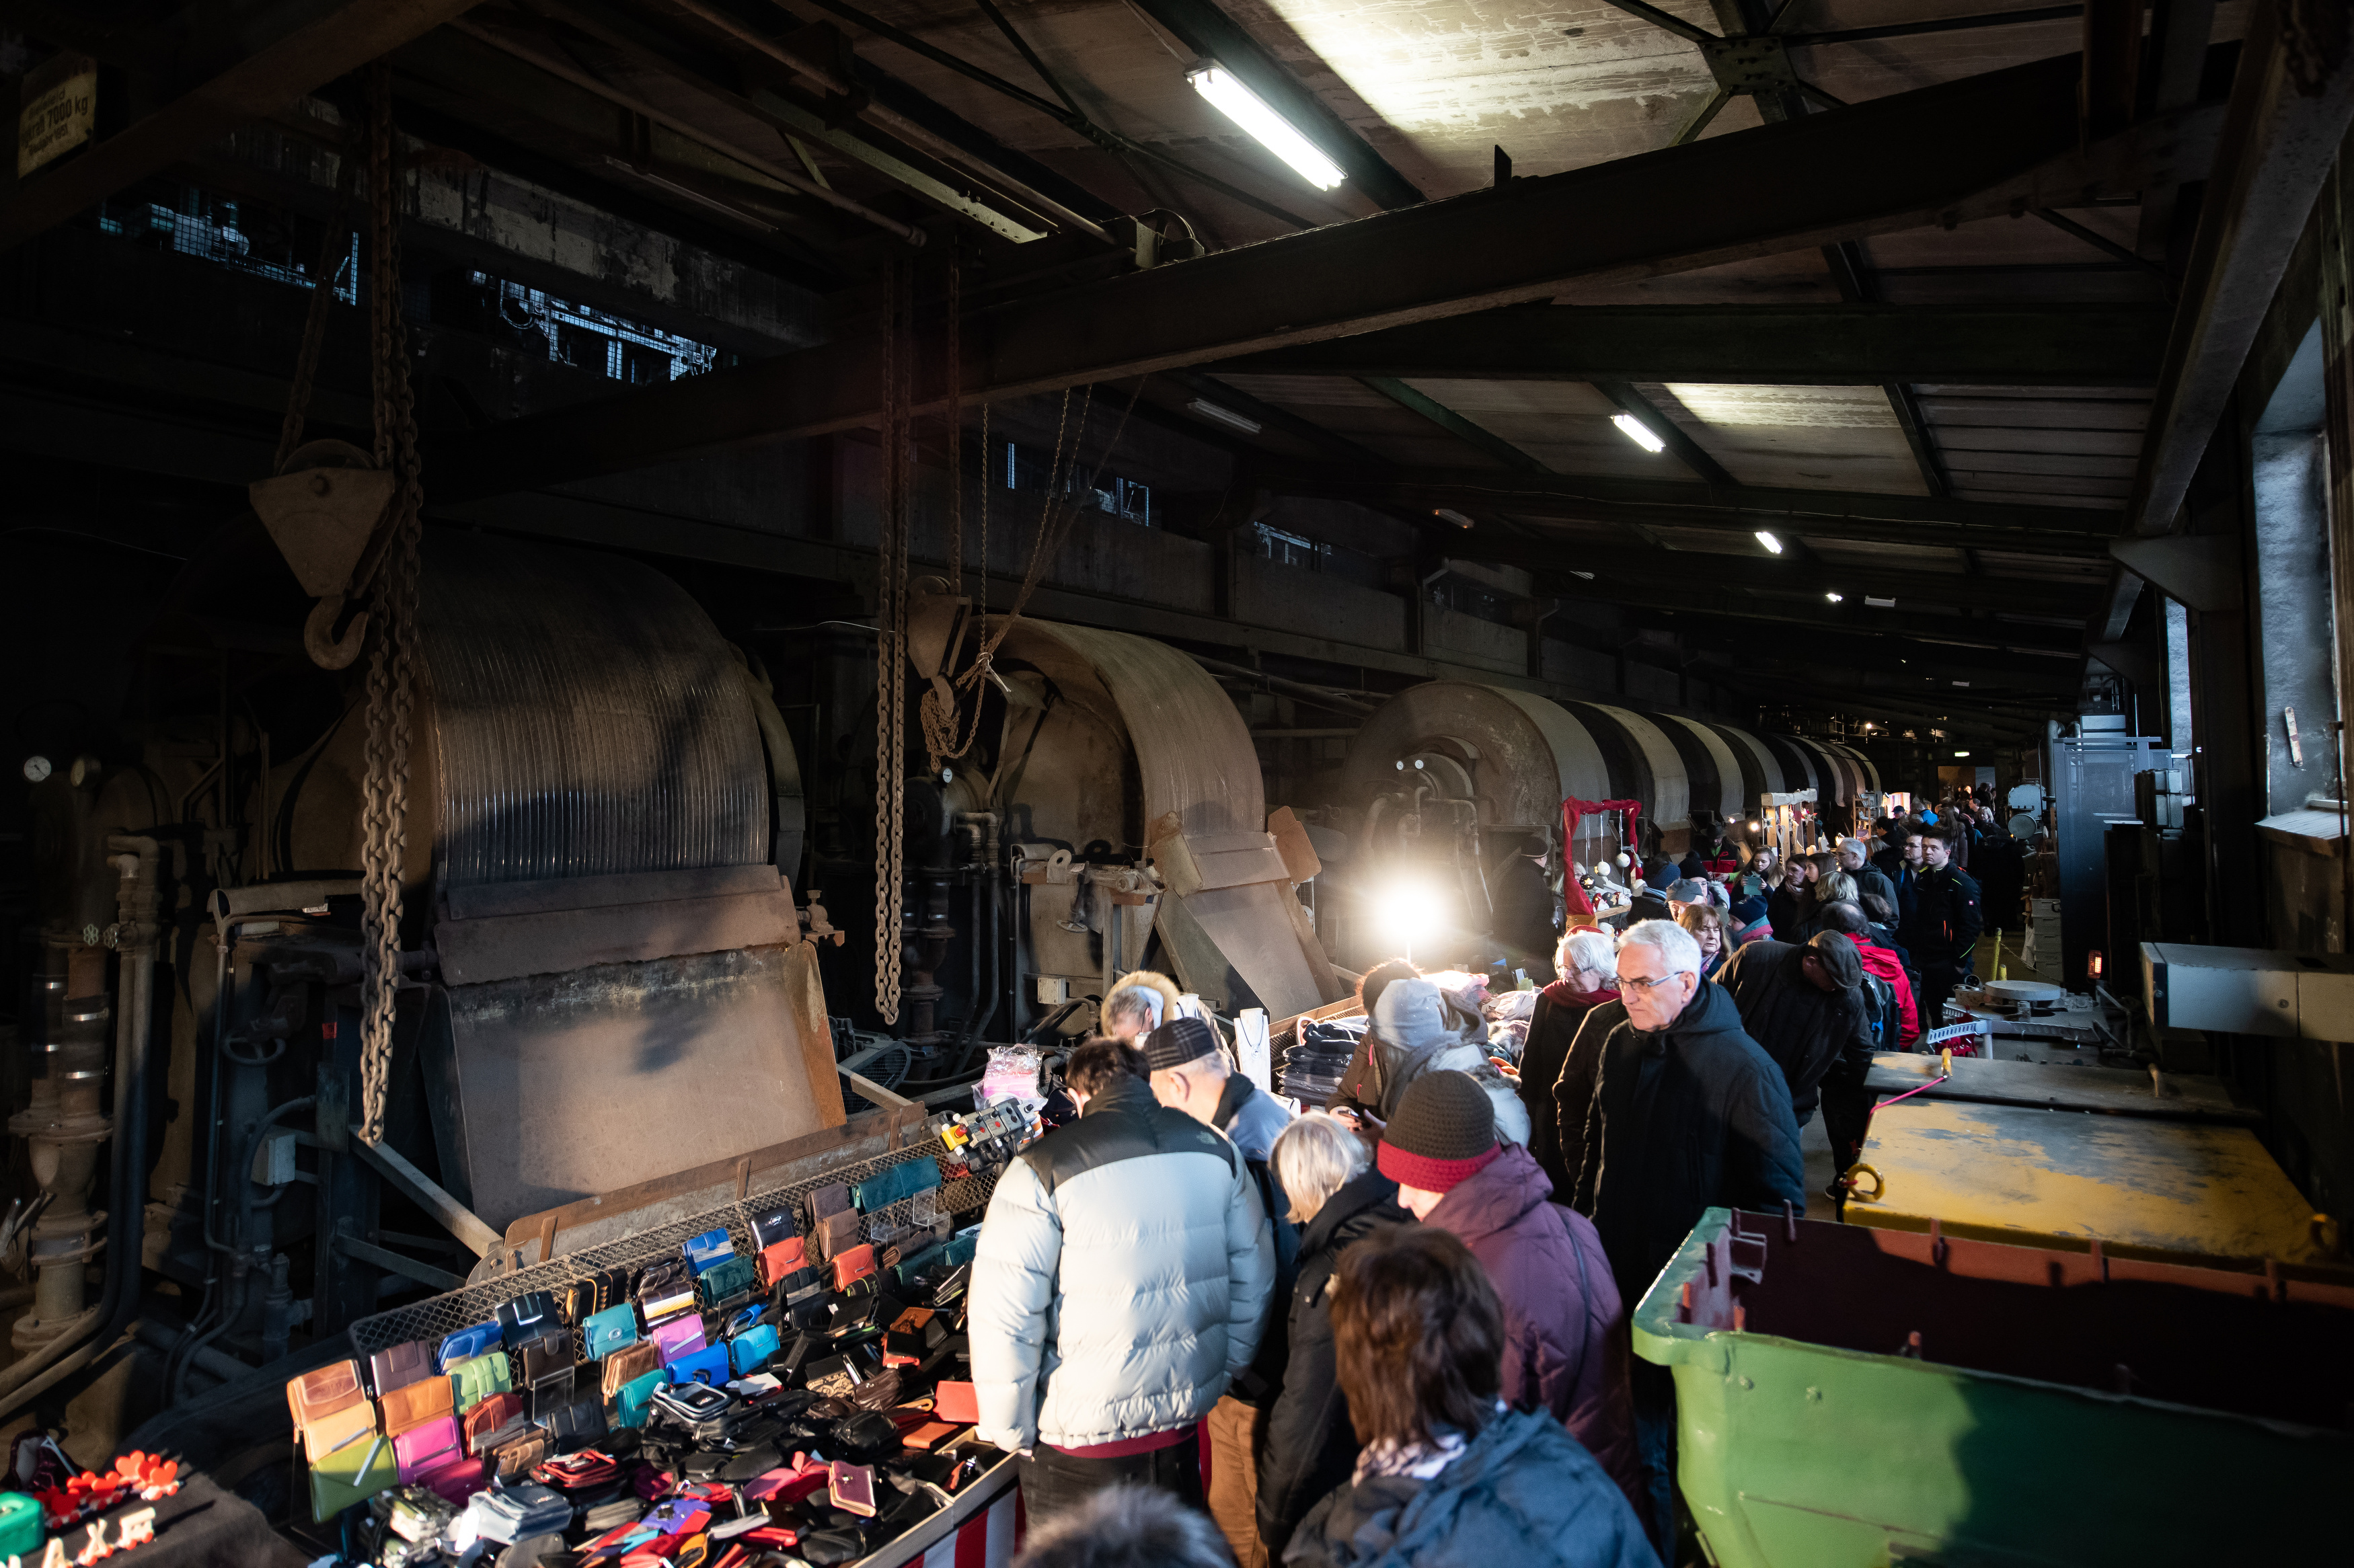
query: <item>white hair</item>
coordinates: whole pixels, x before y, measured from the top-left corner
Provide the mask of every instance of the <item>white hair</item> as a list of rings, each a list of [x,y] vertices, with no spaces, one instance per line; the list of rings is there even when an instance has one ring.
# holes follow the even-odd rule
[[[1869,859],[1869,852],[1862,840],[1853,837],[1844,837],[1838,841],[1837,849],[1842,853],[1851,848],[1859,856]]]
[[[1269,1156],[1278,1181],[1290,1201],[1288,1219],[1304,1224],[1342,1186],[1367,1169],[1371,1160],[1363,1141],[1349,1125],[1327,1111],[1310,1111],[1291,1121],[1276,1139]]]
[[[1620,941],[1620,952],[1636,946],[1648,947],[1657,951],[1669,974],[1701,972],[1702,956],[1695,938],[1673,921],[1650,918],[1628,927]]]
[[[1614,966],[1617,945],[1609,935],[1600,930],[1582,929],[1564,936],[1560,945],[1560,953],[1573,971],[1610,973]]]

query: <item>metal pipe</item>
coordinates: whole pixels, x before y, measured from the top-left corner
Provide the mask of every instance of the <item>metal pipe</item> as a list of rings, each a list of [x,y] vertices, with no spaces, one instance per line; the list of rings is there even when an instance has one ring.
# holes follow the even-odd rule
[[[869,101],[858,113],[910,143],[945,160],[958,164],[993,183],[1001,193],[1062,224],[1111,243],[1111,238],[1102,226],[1008,175],[992,164],[886,106]],[[701,0],[672,0],[676,6],[781,64],[829,93],[854,101],[860,90],[857,85],[796,55]]]
[[[1191,655],[1198,664],[1212,673],[1257,683],[1268,690],[1336,712],[1370,715],[1381,705],[1377,700],[1276,676],[1196,653]]]
[[[555,76],[713,152],[752,169],[804,196],[859,217],[917,248],[928,242],[923,229],[904,224],[797,173],[711,135],[654,107],[610,87],[591,76],[514,44],[492,31],[460,17],[447,25],[489,47]]]
[[[0,1421],[14,1414],[40,1393],[81,1369],[122,1335],[138,1304],[143,1239],[147,1177],[145,1091],[152,1015],[158,847],[154,837],[112,834],[105,842],[120,874],[118,892],[119,922],[110,935],[122,960],[117,981],[119,996],[113,1151],[105,1281],[95,1330],[60,1340],[0,1371]]]

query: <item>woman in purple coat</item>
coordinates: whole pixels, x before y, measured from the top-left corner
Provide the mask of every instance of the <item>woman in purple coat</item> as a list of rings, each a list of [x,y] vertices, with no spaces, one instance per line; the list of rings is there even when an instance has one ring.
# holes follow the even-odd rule
[[[1552,1181],[1524,1148],[1499,1141],[1490,1099],[1479,1083],[1461,1072],[1429,1071],[1407,1086],[1376,1153],[1379,1171],[1398,1183],[1398,1202],[1420,1221],[1458,1236],[1484,1267],[1502,1304],[1505,1333],[1500,1397],[1519,1407],[1548,1410],[1595,1457],[1642,1517],[1648,1494],[1635,1447],[1621,1301],[1599,1238],[1588,1219],[1551,1202]]]

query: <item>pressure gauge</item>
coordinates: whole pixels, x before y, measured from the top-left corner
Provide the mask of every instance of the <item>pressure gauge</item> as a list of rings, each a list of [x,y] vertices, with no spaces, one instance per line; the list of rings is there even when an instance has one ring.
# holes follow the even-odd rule
[[[46,756],[35,755],[26,758],[22,766],[23,774],[28,782],[37,784],[46,780],[53,772],[53,764]]]

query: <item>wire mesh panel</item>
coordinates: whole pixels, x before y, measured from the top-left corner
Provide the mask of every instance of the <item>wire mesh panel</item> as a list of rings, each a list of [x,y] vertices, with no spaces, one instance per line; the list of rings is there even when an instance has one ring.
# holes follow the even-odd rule
[[[878,1157],[852,1161],[719,1207],[603,1245],[567,1253],[546,1262],[356,1321],[348,1329],[354,1347],[362,1358],[411,1340],[432,1340],[493,1319],[499,1306],[535,1290],[553,1290],[610,1268],[641,1268],[664,1256],[678,1256],[685,1241],[712,1230],[725,1228],[738,1255],[752,1257],[758,1252],[750,1217],[789,1204],[805,1234],[811,1228],[810,1200],[817,1189],[837,1183],[855,1183],[919,1159],[962,1170],[961,1161],[937,1137]],[[919,1207],[934,1215],[979,1216],[995,1186],[995,1170],[952,1178],[943,1170],[943,1184],[862,1214],[861,1238],[873,1243],[917,1224]],[[583,1349],[575,1327],[575,1355]],[[510,1365],[521,1387],[519,1365]]]

